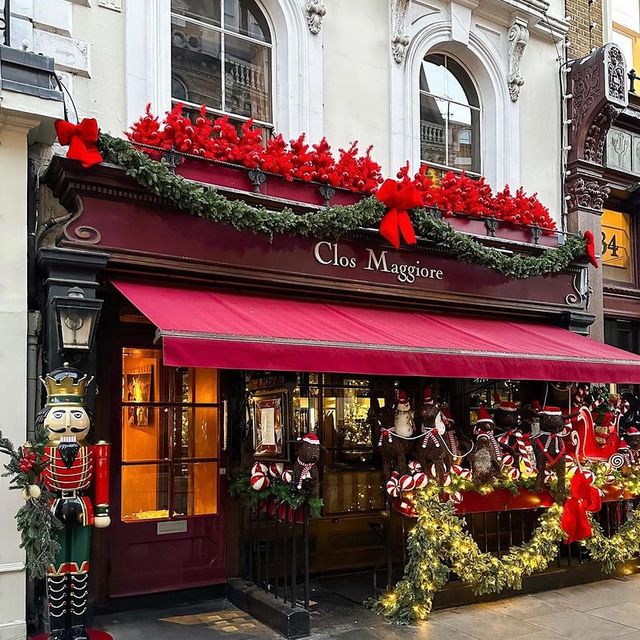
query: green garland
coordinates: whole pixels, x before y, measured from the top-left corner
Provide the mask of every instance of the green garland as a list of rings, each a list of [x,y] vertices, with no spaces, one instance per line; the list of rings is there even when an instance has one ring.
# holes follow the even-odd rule
[[[470,585],[476,594],[498,593],[506,589],[519,590],[522,586],[522,578],[545,569],[557,556],[560,543],[567,537],[561,527],[562,505],[554,504],[542,516],[529,542],[512,548],[500,559],[491,554],[482,552],[469,533],[464,531],[462,521],[455,513],[453,503],[440,500],[440,488],[434,485],[415,493],[417,520],[408,537],[408,560],[403,577],[394,588],[371,603],[373,610],[396,624],[413,624],[428,617],[436,591],[444,587],[452,570],[464,582]],[[603,563],[603,570],[610,573],[616,569],[616,564],[630,559],[640,552],[640,511],[636,509],[614,537],[607,538],[590,514],[593,536],[581,543],[595,561]]]
[[[230,225],[237,229],[266,234],[272,238],[276,233],[319,238],[336,238],[359,229],[377,227],[385,212],[385,206],[374,197],[368,197],[353,205],[329,207],[318,211],[298,214],[287,208],[277,212],[251,205],[241,200],[229,200],[212,188],[197,184],[173,173],[165,162],[154,161],[127,141],[102,133],[99,139],[99,148],[105,161],[123,167],[128,175],[152,194],[165,200],[182,211],[216,222]],[[413,210],[413,221],[417,233],[442,248],[460,261],[479,265],[511,278],[524,279],[562,271],[585,253],[585,240],[575,236],[568,236],[564,245],[546,250],[539,256],[510,255],[487,247],[470,235],[456,231],[445,221],[438,219],[425,209]]]
[[[294,511],[304,504],[308,505],[310,518],[320,517],[323,504],[322,499],[311,494],[308,481],[303,482],[302,489],[299,490],[291,484],[280,481],[273,482],[265,489],[261,491],[254,490],[250,484],[250,474],[245,472],[232,476],[229,487],[229,492],[231,496],[240,498],[245,505],[251,508],[257,508],[260,502],[272,499],[278,504],[288,504]]]
[[[10,478],[9,488],[21,491],[25,501],[16,514],[17,527],[21,537],[20,547],[25,550],[25,566],[30,579],[44,578],[60,547],[52,532],[62,528],[62,524],[52,513],[48,502],[53,496],[39,485],[39,476],[47,465],[45,450],[49,437],[42,426],[36,428],[34,439],[23,446],[16,448],[11,441],[0,433],[0,453],[7,455],[9,459],[1,476]],[[31,455],[31,467],[27,469],[23,466],[25,458]],[[37,487],[35,493],[29,488]]]

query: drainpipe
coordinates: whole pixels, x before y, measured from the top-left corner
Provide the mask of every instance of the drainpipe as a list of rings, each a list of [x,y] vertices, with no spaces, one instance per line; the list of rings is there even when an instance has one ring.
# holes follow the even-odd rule
[[[38,406],[38,340],[42,325],[42,320],[41,311],[28,311],[27,357],[27,437],[31,437],[34,432],[35,418]]]

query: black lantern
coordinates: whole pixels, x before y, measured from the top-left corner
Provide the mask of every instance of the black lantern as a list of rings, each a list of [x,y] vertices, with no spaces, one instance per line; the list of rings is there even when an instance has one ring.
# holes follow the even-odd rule
[[[73,287],[68,290],[67,297],[57,296],[52,299],[58,332],[58,343],[59,351],[69,350],[84,351],[90,351],[93,345],[100,312],[102,305],[102,300],[93,298],[86,298],[83,290],[78,287]]]

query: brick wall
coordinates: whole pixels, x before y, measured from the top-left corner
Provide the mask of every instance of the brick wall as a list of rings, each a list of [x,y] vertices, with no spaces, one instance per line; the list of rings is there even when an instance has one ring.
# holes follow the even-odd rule
[[[571,17],[569,34],[568,35],[571,45],[568,49],[568,59],[576,59],[587,55],[592,47],[600,47],[603,43],[603,27],[602,0],[595,0],[591,6],[591,17],[589,13],[589,0],[565,0],[566,15]],[[591,31],[590,28],[592,22],[595,26]]]

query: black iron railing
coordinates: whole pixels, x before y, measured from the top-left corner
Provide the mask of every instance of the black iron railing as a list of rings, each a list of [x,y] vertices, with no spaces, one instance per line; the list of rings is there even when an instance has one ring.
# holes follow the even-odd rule
[[[10,38],[10,0],[4,0],[2,14],[0,17],[0,28],[2,31],[2,44],[9,46],[11,45]]]
[[[256,508],[249,510],[247,527],[245,531],[244,550],[245,548],[244,569],[245,577],[253,583],[288,604],[309,609],[310,605],[309,564],[309,510],[306,504],[294,510],[288,504],[271,501],[265,501]]]

